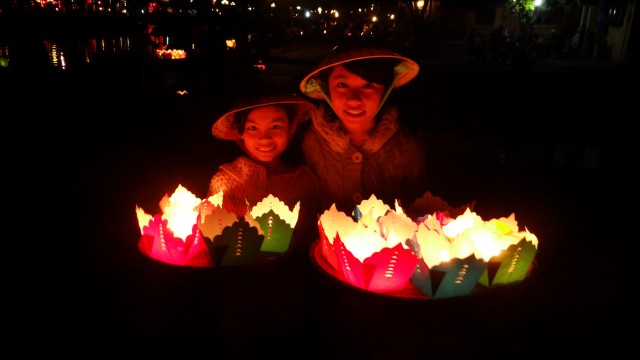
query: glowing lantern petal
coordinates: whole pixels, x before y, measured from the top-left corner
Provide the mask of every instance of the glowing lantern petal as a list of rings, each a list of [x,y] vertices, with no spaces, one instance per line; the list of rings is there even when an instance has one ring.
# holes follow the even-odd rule
[[[411,277],[411,283],[423,293],[431,298],[447,298],[468,295],[473,291],[486,267],[486,263],[472,256],[464,259],[455,258],[437,265],[431,268],[428,267],[424,261],[419,261],[415,271]]]
[[[260,216],[255,219],[259,224],[262,230],[264,238],[260,251],[269,252],[282,253],[286,251],[289,247],[293,233],[293,230],[286,221],[282,220],[272,209],[266,213]]]
[[[205,267],[212,266],[206,246],[202,240],[201,234],[195,225],[192,228],[192,233],[184,240],[174,236],[172,230],[168,228],[168,221],[161,218],[159,214],[152,218],[148,225],[144,227],[142,236],[139,240],[138,245],[139,250],[154,259],[170,264],[186,266],[198,266]]]
[[[142,234],[144,234],[144,227],[148,225],[151,220],[152,220],[153,216],[150,215],[145,213],[143,209],[137,206],[136,207],[136,213],[141,233]]]
[[[187,237],[184,242],[185,248],[185,264],[190,266],[205,267],[210,267],[213,265],[209,253],[208,249],[201,233],[195,223],[192,229],[193,230],[192,234]]]
[[[138,242],[138,249],[151,258],[170,264],[186,266],[212,266],[206,245],[203,240],[202,235],[197,225],[198,219],[198,205],[201,201],[180,185],[171,197],[164,196],[159,204],[163,214],[158,214],[154,216],[147,215],[140,207],[136,206],[136,212],[142,235]]]
[[[448,261],[452,258],[451,251],[451,242],[444,234],[439,222],[435,216],[429,215],[421,224],[418,229],[413,238],[408,241],[407,243],[424,263],[430,268],[442,262]]]
[[[510,246],[499,254],[491,258],[487,263],[487,269],[479,280],[480,284],[488,287],[496,285],[503,285],[515,283],[523,281],[529,272],[537,251],[537,248],[533,241],[524,238],[518,243]]]
[[[291,241],[294,227],[297,222],[300,208],[299,201],[291,211],[286,204],[282,201],[270,194],[252,208],[249,217],[254,219],[258,223],[263,234],[264,238],[260,251],[266,252],[283,253],[289,248]]]
[[[215,237],[212,242],[208,242],[209,250],[214,263],[221,266],[231,266],[251,264],[257,261],[259,253],[264,237],[258,233],[258,229],[249,225],[250,224],[242,219],[233,223],[231,226],[225,227],[221,234]]]
[[[237,215],[222,208],[221,205],[213,205],[209,200],[205,200],[200,206],[200,220],[198,224],[200,229],[205,237],[210,240],[213,240],[216,236],[220,235],[225,227],[229,226],[238,220]]]
[[[355,286],[373,292],[389,292],[400,291],[406,287],[414,270],[417,263],[417,257],[410,249],[404,248],[400,243],[392,248],[386,248],[374,253],[363,261],[354,256],[340,239],[339,234],[334,241],[335,250],[343,271],[344,277],[346,281]]]
[[[363,216],[368,216],[375,221],[381,216],[385,215],[391,208],[381,200],[376,197],[375,195],[371,195],[369,199],[362,200],[361,203],[356,206],[353,213],[353,217],[356,221],[360,221]]]
[[[404,214],[391,210],[383,216],[379,218],[379,225],[383,238],[385,238],[387,243],[387,247],[393,247],[398,244],[404,244],[409,239],[413,238],[413,235],[416,231],[418,226],[415,222]]]
[[[160,206],[163,213],[163,219],[168,219],[168,227],[172,229],[175,235],[179,237],[184,238],[191,233],[192,225],[195,224],[199,212],[198,208],[201,200],[181,185],[180,184],[170,197],[165,196],[161,201]]]
[[[293,210],[290,210],[286,204],[270,193],[269,195],[259,202],[251,209],[250,214],[254,219],[265,213],[271,210],[275,213],[284,221],[290,225],[290,227],[294,227],[297,223],[300,207],[299,201],[295,206]]]
[[[341,270],[342,268],[338,261],[333,244],[339,230],[344,234],[350,233],[357,227],[357,223],[349,216],[344,213],[345,212],[338,211],[334,203],[330,208],[331,209],[325,211],[319,218],[318,223],[320,239],[322,243],[322,254],[332,267]]]

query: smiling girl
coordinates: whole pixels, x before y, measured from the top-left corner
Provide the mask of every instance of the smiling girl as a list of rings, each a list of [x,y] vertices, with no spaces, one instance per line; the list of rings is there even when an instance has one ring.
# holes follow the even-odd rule
[[[334,202],[338,209],[350,213],[357,204],[373,195],[391,205],[397,200],[408,205],[424,193],[425,158],[424,147],[420,139],[414,136],[401,126],[395,105],[385,102],[392,90],[409,82],[418,74],[419,67],[416,62],[385,48],[346,46],[335,47],[300,83],[300,90],[311,99],[325,100],[312,114],[312,126],[305,132],[302,145],[305,160],[315,174],[323,197],[321,208],[328,209]]]
[[[223,191],[223,208],[240,216],[246,214],[248,206],[253,206],[271,193],[292,208],[299,200],[303,208],[315,208],[316,183],[313,174],[306,165],[294,166],[283,161],[281,156],[286,149],[299,123],[308,119],[309,111],[313,106],[308,100],[295,95],[277,95],[275,96],[262,96],[245,101],[222,116],[213,124],[212,134],[219,139],[235,141],[243,150],[247,156],[240,156],[232,162],[220,166],[218,171],[212,176],[208,190],[207,197]]]

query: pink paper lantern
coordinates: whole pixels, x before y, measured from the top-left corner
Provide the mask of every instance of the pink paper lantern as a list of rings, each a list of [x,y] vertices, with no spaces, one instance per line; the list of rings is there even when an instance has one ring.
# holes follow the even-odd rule
[[[417,226],[415,222],[408,218],[396,204],[396,210],[392,210],[386,205],[372,195],[370,199],[362,201],[354,211],[354,218],[336,210],[334,205],[319,218],[319,230],[325,259],[344,276],[345,281],[357,287],[374,292],[392,292],[401,291],[407,286],[417,263],[417,257],[405,243],[412,236]]]
[[[162,213],[153,216],[146,214],[142,208],[135,207],[142,236],[138,242],[138,249],[151,258],[170,264],[185,266],[208,267],[212,265],[208,250],[203,240],[203,236],[197,225],[199,217],[198,207],[201,201],[180,184],[170,198],[166,194],[160,202]]]

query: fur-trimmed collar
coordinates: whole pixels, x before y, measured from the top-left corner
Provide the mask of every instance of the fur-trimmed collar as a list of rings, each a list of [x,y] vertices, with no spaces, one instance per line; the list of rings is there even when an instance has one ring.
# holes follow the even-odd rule
[[[325,139],[333,151],[341,153],[347,150],[350,144],[349,137],[341,122],[336,116],[332,110],[324,105],[320,105],[316,111],[312,112],[311,118],[314,127],[321,137]],[[362,151],[367,153],[371,153],[375,152],[383,146],[389,138],[391,138],[397,131],[399,127],[399,123],[397,117],[397,111],[395,107],[390,107],[380,110],[379,116],[380,118],[378,123],[374,130],[369,135],[365,141]]]

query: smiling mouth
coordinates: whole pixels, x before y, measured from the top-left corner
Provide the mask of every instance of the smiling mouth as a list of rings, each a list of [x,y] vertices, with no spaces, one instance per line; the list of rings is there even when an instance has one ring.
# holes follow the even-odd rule
[[[343,111],[349,115],[355,116],[359,116],[365,113],[361,110],[345,110]]]
[[[270,146],[272,147],[261,147],[255,149],[261,152],[270,152],[274,151],[276,147],[274,146]]]

